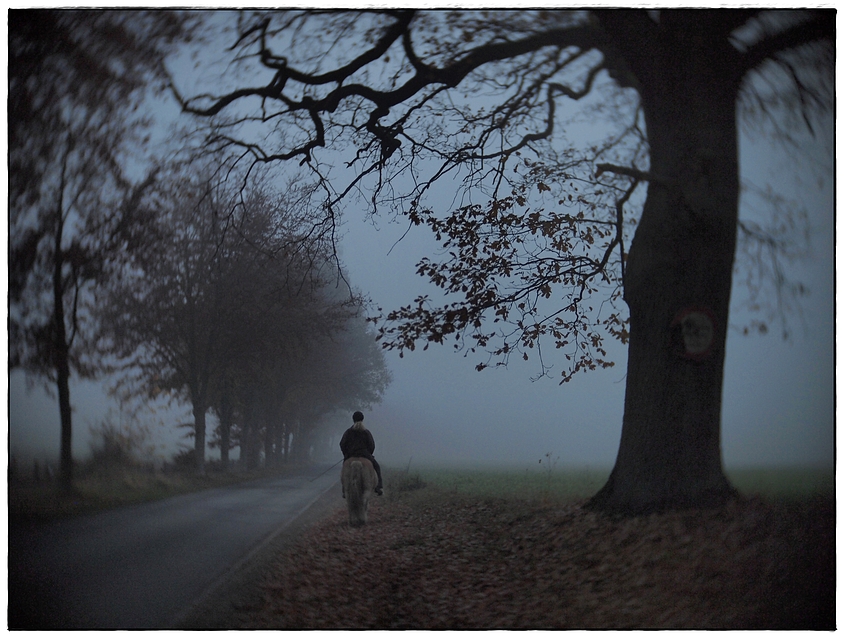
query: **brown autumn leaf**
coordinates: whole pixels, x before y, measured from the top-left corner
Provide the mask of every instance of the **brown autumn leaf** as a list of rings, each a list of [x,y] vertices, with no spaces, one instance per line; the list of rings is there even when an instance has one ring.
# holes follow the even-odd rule
[[[737,500],[723,507],[618,519],[583,510],[582,503],[554,504],[442,494],[373,502],[368,526],[351,530],[342,509],[316,526],[298,546],[283,554],[269,567],[259,600],[237,619],[244,628],[336,629],[341,628],[413,629],[668,628],[680,629],[827,628],[834,626],[835,584],[835,516],[832,502],[768,503],[759,499]]]

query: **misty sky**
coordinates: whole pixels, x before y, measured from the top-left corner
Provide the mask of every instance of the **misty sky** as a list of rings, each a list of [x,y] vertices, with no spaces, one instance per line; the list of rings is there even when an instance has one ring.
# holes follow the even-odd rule
[[[617,365],[609,370],[582,374],[569,383],[558,386],[559,366],[550,378],[529,381],[537,372],[536,361],[513,361],[508,369],[474,370],[481,356],[454,353],[449,344],[386,357],[394,378],[382,405],[366,411],[366,423],[376,438],[376,457],[383,463],[399,465],[436,461],[504,463],[531,466],[550,453],[560,464],[611,467],[619,444],[623,409],[626,357],[623,346],[610,344]],[[834,466],[834,243],[835,239],[832,161],[832,124],[831,120],[804,157],[760,139],[741,138],[741,176],[759,186],[772,183],[784,196],[796,199],[809,215],[811,254],[787,268],[789,275],[807,285],[810,294],[801,301],[802,312],[787,315],[791,336],[784,342],[778,323],[764,336],[743,336],[737,327],[728,333],[722,424],[722,447],[725,467],[771,464]],[[432,289],[414,273],[416,261],[436,248],[426,228],[416,228],[397,244],[406,227],[381,219],[376,227],[347,213],[340,253],[353,285],[389,311]],[[9,377],[9,418],[12,452],[24,456],[57,457],[59,446],[58,404],[39,391],[27,392],[20,372]],[[89,429],[114,408],[96,383],[73,384],[71,398],[75,408],[74,454],[85,455]],[[180,435],[171,429],[181,414],[160,412],[151,418],[159,442],[171,448]],[[734,282],[732,324],[740,327],[756,316],[736,310],[747,298],[746,286]],[[743,201],[742,216],[753,215],[753,204]]]

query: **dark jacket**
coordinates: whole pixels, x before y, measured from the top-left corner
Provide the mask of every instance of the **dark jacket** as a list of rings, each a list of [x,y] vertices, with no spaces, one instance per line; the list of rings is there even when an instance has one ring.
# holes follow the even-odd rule
[[[340,447],[345,460],[351,457],[359,457],[371,459],[375,449],[375,444],[374,439],[370,431],[366,429],[356,429],[352,427],[344,432],[340,442]]]

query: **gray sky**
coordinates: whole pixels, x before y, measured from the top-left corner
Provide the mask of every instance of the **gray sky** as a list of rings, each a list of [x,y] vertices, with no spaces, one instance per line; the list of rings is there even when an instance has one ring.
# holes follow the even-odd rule
[[[432,346],[426,351],[386,355],[395,379],[382,404],[367,412],[366,422],[377,438],[376,456],[384,463],[400,465],[437,461],[456,463],[483,462],[532,466],[549,453],[566,465],[612,466],[619,443],[623,409],[626,351],[619,345],[612,348],[617,366],[609,370],[583,374],[561,387],[554,378],[529,381],[538,370],[534,361],[514,361],[507,370],[474,371],[480,357],[453,353],[450,346]],[[831,123],[823,133],[827,143],[810,143],[808,155],[826,164],[826,173],[811,161],[764,141],[742,137],[741,178],[762,186],[769,183],[807,209],[811,232],[811,255],[787,271],[808,286],[811,294],[802,300],[802,314],[788,315],[792,338],[784,342],[775,323],[767,336],[742,336],[738,328],[729,331],[722,422],[722,447],[725,466],[785,464],[834,466],[834,212]],[[415,296],[431,289],[415,273],[415,263],[435,247],[425,229],[415,229],[393,249],[406,227],[380,220],[379,229],[347,213],[341,254],[354,286],[369,294],[375,303],[387,310],[409,303]],[[26,392],[20,372],[9,377],[9,410],[12,452],[24,456],[57,457],[59,445],[58,406],[40,391]],[[74,383],[71,396],[75,409],[74,453],[85,455],[89,427],[99,422],[111,408],[98,383]],[[187,408],[174,412],[160,409],[148,417],[155,427],[157,443],[171,449],[180,435],[169,427],[188,414]],[[738,282],[734,285],[733,324],[742,326],[749,316],[736,310],[746,298],[746,289]],[[743,200],[742,217],[753,213],[754,204]]]

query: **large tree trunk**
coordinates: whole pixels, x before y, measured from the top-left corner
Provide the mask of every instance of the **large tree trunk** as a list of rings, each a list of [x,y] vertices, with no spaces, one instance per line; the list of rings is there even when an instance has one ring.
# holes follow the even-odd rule
[[[267,425],[267,437],[265,447],[267,451],[267,456],[266,458],[268,467],[279,467],[283,462],[283,435],[284,429],[283,420],[277,412],[269,417]]]
[[[284,464],[289,463],[289,443],[290,445],[289,426],[290,422],[286,415],[280,419],[280,462]]]
[[[72,412],[69,387],[70,367],[69,344],[65,325],[63,267],[63,254],[61,246],[64,220],[62,214],[63,207],[60,202],[56,212],[56,232],[54,249],[53,290],[53,353],[60,414],[60,486],[63,491],[71,492],[73,484],[72,436]]]
[[[57,386],[59,403],[61,431],[60,466],[60,480],[61,488],[67,492],[72,491],[73,481],[72,436],[72,410],[70,401],[69,378],[70,374],[67,359],[67,353],[64,352],[64,362],[59,362],[57,369]]]
[[[240,444],[242,465],[248,471],[254,470],[258,467],[260,442],[258,428],[258,421],[257,408],[253,401],[246,411],[242,431]]]
[[[56,379],[60,416],[60,485],[63,491],[70,492],[73,486],[72,432],[72,410],[70,400],[69,380],[70,376],[69,356],[64,327],[63,313],[58,312],[56,319],[58,323],[57,348],[55,355],[57,375]]]
[[[234,409],[229,397],[229,391],[225,389],[221,397],[220,412],[220,441],[221,467],[224,472],[228,470],[229,466],[229,453],[231,446],[231,431],[233,420],[233,415]]]
[[[264,468],[269,468],[275,466],[275,456],[276,452],[275,443],[276,421],[277,408],[274,400],[271,396],[267,396],[262,404],[263,410],[262,418],[263,424],[263,436],[262,445],[264,452]]]
[[[267,415],[265,422],[264,439],[263,445],[264,449],[264,467],[269,468],[275,466],[275,451],[274,440],[275,428],[273,420]]]
[[[662,49],[652,62],[657,69],[640,88],[650,145],[651,177],[642,217],[630,249],[625,282],[625,298],[630,310],[630,339],[623,429],[616,462],[608,482],[589,504],[597,509],[634,513],[720,502],[734,493],[722,470],[720,439],[721,398],[739,198],[737,133],[735,114],[737,87],[703,48],[707,45],[692,39],[682,42],[683,49]]]
[[[196,471],[200,474],[204,474],[205,468],[206,426],[206,417],[207,407],[201,402],[195,401],[193,405],[193,412],[195,428],[195,451]]]

